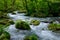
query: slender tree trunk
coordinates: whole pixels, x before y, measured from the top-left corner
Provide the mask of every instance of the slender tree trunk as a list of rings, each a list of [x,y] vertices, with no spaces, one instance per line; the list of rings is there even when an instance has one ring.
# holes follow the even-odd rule
[[[25,4],[27,12],[29,12],[28,5],[27,4],[27,0],[25,0]]]
[[[8,8],[7,3],[7,2],[8,1],[4,0],[4,12],[7,12],[8,9],[6,8]]]
[[[16,0],[11,0],[12,4],[11,3],[12,11],[16,10],[15,9],[14,7]]]

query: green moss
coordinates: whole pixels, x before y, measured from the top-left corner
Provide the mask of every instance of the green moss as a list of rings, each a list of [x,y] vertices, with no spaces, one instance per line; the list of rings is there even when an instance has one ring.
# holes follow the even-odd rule
[[[23,39],[26,40],[38,40],[38,37],[35,35],[29,35],[31,36],[27,36]]]
[[[2,19],[4,20],[0,20],[0,24],[9,26],[10,24],[14,24],[13,20],[9,19]]]
[[[17,20],[15,24],[15,27],[18,29],[27,30],[31,29],[30,28],[29,24],[24,21],[20,20]]]
[[[46,14],[40,13],[36,14],[38,13],[34,13],[30,14],[31,17],[38,17],[42,18],[46,17]],[[28,16],[29,16],[30,15],[28,15]]]
[[[10,40],[10,34],[2,29],[0,29],[0,40]]]
[[[13,24],[14,24],[14,21],[13,20],[9,20],[8,23]]]
[[[49,24],[48,29],[53,31],[57,31],[60,30],[60,24],[55,24],[51,23],[53,24]]]
[[[9,26],[0,24],[0,33],[2,28],[3,29]]]
[[[31,20],[31,23],[29,24],[32,24],[36,26],[40,24],[40,21],[38,20]]]

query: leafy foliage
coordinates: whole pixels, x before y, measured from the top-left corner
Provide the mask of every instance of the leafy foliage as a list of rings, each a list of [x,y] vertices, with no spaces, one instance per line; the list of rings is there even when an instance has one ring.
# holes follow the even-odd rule
[[[0,27],[0,40],[10,40],[10,34],[2,29]]]
[[[60,5],[59,7],[60,1],[60,0],[0,0],[0,11],[5,12],[11,12],[17,10],[24,12],[24,10],[25,10],[27,14],[26,15],[38,17],[42,17],[53,16],[60,16],[60,11],[59,13],[60,9]]]

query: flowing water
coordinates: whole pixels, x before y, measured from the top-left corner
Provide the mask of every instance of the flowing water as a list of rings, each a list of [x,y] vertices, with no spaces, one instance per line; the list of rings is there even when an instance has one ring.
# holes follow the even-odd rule
[[[14,25],[10,25],[7,29],[11,36],[11,40],[23,40],[26,35],[29,35],[33,33],[37,35],[39,38],[39,40],[60,40],[60,35],[56,33],[52,33],[54,32],[48,30],[47,28],[49,23],[47,23],[41,22],[40,25],[36,26],[32,25],[30,25],[31,30],[30,31],[26,30],[19,30],[15,28],[15,24]],[[27,20],[27,21],[31,21],[33,19],[40,20],[41,21],[48,20],[48,21],[52,19],[50,18],[39,18],[33,17],[23,16],[26,14],[22,13],[18,14],[16,11],[16,15],[14,15],[10,13],[8,14],[10,18],[12,18],[14,21],[15,22],[15,21],[20,19],[24,21]]]

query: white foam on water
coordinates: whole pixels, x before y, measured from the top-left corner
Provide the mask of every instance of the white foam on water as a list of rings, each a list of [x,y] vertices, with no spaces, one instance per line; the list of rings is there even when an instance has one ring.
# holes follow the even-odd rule
[[[59,37],[55,35],[53,35],[53,32],[48,30],[47,29],[49,23],[45,23],[41,22],[40,25],[36,26],[32,25],[30,25],[30,27],[32,31],[33,32],[38,36],[42,39],[40,40],[60,40],[60,35]],[[30,31],[26,31],[25,29],[25,31],[21,30],[17,30],[15,27],[15,25],[10,25],[8,29],[8,33],[9,32],[11,36],[11,40],[23,40],[26,35],[27,34],[32,33]],[[23,15],[25,14],[18,14],[14,15],[10,14],[9,15],[14,21],[19,19],[24,20],[28,20],[29,21],[33,19],[48,20],[51,18],[43,19],[45,18],[34,18],[30,17],[30,18],[26,16]]]

